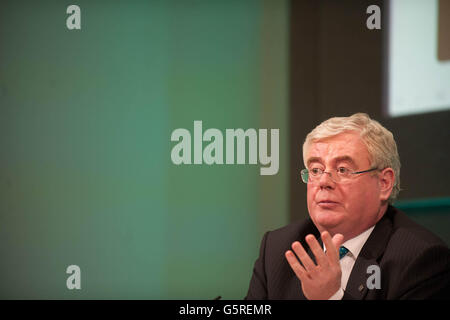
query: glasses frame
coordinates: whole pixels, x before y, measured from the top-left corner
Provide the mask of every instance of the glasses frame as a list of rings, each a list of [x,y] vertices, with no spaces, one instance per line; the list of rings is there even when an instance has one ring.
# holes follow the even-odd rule
[[[309,170],[305,168],[301,170],[301,178],[304,183],[307,184],[309,179]],[[375,167],[367,170],[352,172],[349,173],[353,175],[365,173],[377,170],[379,169]],[[330,175],[330,177],[335,183],[339,183],[341,181],[336,181],[333,177],[331,173],[332,172],[323,171],[321,175],[317,178],[320,179],[324,173],[326,173]],[[338,169],[337,169],[333,171],[336,171],[336,173]],[[305,174],[306,176],[306,182],[305,179]]]

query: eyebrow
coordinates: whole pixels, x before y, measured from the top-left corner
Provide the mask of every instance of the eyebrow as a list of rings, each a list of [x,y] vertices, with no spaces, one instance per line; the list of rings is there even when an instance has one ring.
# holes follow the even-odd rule
[[[342,157],[338,157],[333,160],[336,162],[348,162],[354,165],[355,165],[355,161],[349,156],[340,156]]]
[[[318,157],[312,157],[308,159],[306,164],[307,166],[308,168],[310,164],[316,162],[322,162],[322,159]]]
[[[355,165],[355,161],[349,156],[339,156],[341,157],[334,158],[333,161],[336,162],[343,162],[343,161],[351,163],[353,165]],[[308,166],[312,163],[318,162],[322,163],[323,162],[322,158],[318,157],[312,157],[307,160],[307,166],[310,167]]]

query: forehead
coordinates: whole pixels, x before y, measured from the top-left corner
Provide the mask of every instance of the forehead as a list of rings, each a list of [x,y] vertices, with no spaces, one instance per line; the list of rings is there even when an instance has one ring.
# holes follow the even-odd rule
[[[311,158],[318,158],[325,162],[333,161],[334,159],[351,158],[356,165],[368,165],[370,164],[368,151],[366,146],[363,141],[357,133],[346,132],[338,135],[311,143],[306,151],[305,160],[306,164]]]

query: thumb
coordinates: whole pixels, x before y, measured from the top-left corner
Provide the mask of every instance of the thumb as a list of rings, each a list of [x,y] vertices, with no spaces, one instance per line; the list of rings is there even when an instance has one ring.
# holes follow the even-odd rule
[[[338,233],[333,236],[332,241],[336,248],[339,250],[340,247],[344,241],[344,237],[343,235]]]

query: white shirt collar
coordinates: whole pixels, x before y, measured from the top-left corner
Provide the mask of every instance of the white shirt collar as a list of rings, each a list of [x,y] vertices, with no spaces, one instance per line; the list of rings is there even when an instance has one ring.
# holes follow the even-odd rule
[[[347,248],[351,254],[355,259],[357,258],[362,248],[369,237],[371,233],[375,227],[375,225],[363,232],[357,236],[344,242],[342,245],[343,246]],[[323,245],[323,246],[326,251],[325,245]]]
[[[375,226],[372,226],[372,227],[363,232],[357,236],[344,242],[342,246],[346,247],[356,260],[362,248],[369,237]]]

